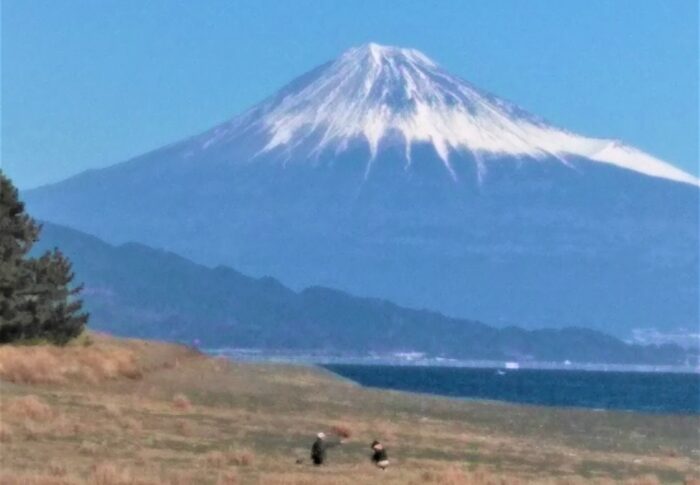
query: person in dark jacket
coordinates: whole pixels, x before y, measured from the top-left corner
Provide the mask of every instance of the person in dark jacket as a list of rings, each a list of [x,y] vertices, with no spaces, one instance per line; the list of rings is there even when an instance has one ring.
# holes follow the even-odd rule
[[[378,467],[384,470],[389,466],[389,462],[387,453],[384,447],[379,441],[376,440],[371,443],[371,448],[373,451],[372,458],[372,462]]]
[[[320,466],[325,462],[326,458],[326,450],[340,443],[333,442],[329,442],[326,438],[325,433],[319,432],[311,448],[311,457],[312,463],[316,466]]]

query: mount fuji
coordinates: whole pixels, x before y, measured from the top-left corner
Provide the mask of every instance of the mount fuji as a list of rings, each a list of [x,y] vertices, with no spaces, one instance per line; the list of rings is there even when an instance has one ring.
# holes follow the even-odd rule
[[[323,285],[501,325],[518,324],[529,328],[573,325],[601,329],[622,337],[696,331],[699,321],[699,179],[651,155],[619,141],[579,135],[560,128],[451,74],[417,50],[368,44],[353,49],[299,77],[267,99],[234,118],[203,133],[105,169],[88,171],[59,183],[28,191],[24,196],[36,217],[85,231],[113,243],[136,241],[169,250],[208,265],[227,264],[255,276],[272,275],[296,288]]]

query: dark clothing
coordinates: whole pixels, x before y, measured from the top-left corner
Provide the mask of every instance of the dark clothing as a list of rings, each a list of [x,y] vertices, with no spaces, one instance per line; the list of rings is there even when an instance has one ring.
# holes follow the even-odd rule
[[[314,465],[320,465],[324,463],[326,452],[326,448],[325,444],[322,439],[317,439],[313,444],[311,450],[311,459]]]
[[[388,460],[388,457],[385,449],[381,449],[377,450],[376,448],[374,451],[372,457],[372,461],[376,464],[382,461],[384,461]]]
[[[314,465],[321,465],[325,462],[327,449],[328,449],[338,444],[333,442],[328,442],[319,438],[317,438],[314,442],[311,449],[311,459]]]

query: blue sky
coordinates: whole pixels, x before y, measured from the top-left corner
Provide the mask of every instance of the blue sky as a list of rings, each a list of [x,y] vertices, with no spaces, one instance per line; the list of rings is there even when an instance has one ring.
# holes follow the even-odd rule
[[[698,175],[698,4],[696,0],[519,0],[467,1],[297,0],[293,1],[59,0],[4,0],[2,6],[2,168],[24,189],[61,179],[86,169],[109,165],[207,129],[259,101],[296,76],[354,46],[368,41],[417,48],[457,75],[563,127],[587,135],[618,138]]]

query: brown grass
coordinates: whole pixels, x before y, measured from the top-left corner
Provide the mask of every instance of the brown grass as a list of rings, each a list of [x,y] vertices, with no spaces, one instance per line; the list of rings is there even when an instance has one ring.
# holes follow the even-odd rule
[[[661,482],[659,480],[655,475],[645,475],[630,479],[625,482],[625,485],[660,485]]]
[[[380,483],[387,485],[514,485],[532,483],[547,485],[657,485],[659,476],[678,484],[697,485],[697,417],[636,416],[632,413],[598,413],[447,400],[363,389],[311,368],[240,364],[210,359],[184,348],[149,342],[97,339],[95,344],[74,351],[125,352],[140,371],[140,379],[88,358],[74,360],[104,378],[96,385],[77,377],[82,371],[62,371],[62,381],[0,376],[0,484],[57,485],[195,485],[235,484],[294,485]],[[318,469],[309,464],[308,453],[315,431],[325,429],[343,439],[352,438],[347,444],[330,450],[328,464]],[[370,464],[368,445],[375,437],[387,445],[391,465],[385,473]],[[39,369],[46,364],[31,364],[29,354],[41,361],[46,356],[35,348],[17,348],[26,368]]]
[[[220,469],[231,466],[244,467],[253,465],[255,461],[255,454],[248,450],[237,451],[235,450],[230,450],[225,452],[219,451],[212,451],[204,455],[203,459],[206,465],[216,469]]]
[[[94,466],[90,478],[91,482],[95,485],[125,485],[134,483],[134,480],[129,469],[118,468],[114,465],[109,463],[101,463]]]
[[[456,466],[452,466],[442,470],[435,470],[425,471],[421,473],[419,482],[428,484],[447,485],[520,485],[524,483],[516,477],[510,477],[482,470],[478,470],[471,472],[467,472]]]
[[[198,483],[189,472],[180,472],[164,477],[138,474],[127,467],[119,466],[113,463],[101,462],[93,465],[85,478],[67,475],[64,468],[49,467],[48,473],[0,473],[0,484],[5,485],[194,485]],[[239,482],[221,482],[237,484]]]
[[[72,476],[56,476],[51,472],[43,474],[39,473],[0,473],[0,485],[198,485],[198,481],[192,478],[192,473],[180,473],[167,477],[136,476],[128,469],[121,469],[111,464],[97,464],[87,478]],[[238,481],[222,481],[217,483],[238,485]]]
[[[27,474],[5,473],[0,473],[0,484],[5,485],[79,485],[79,482],[69,478],[52,476],[51,474]]]
[[[108,346],[92,347],[57,347],[47,346],[24,347],[0,346],[0,379],[17,384],[60,384],[72,381],[94,384],[106,380],[122,377],[133,379],[141,377],[142,373],[135,355],[131,350]]]

